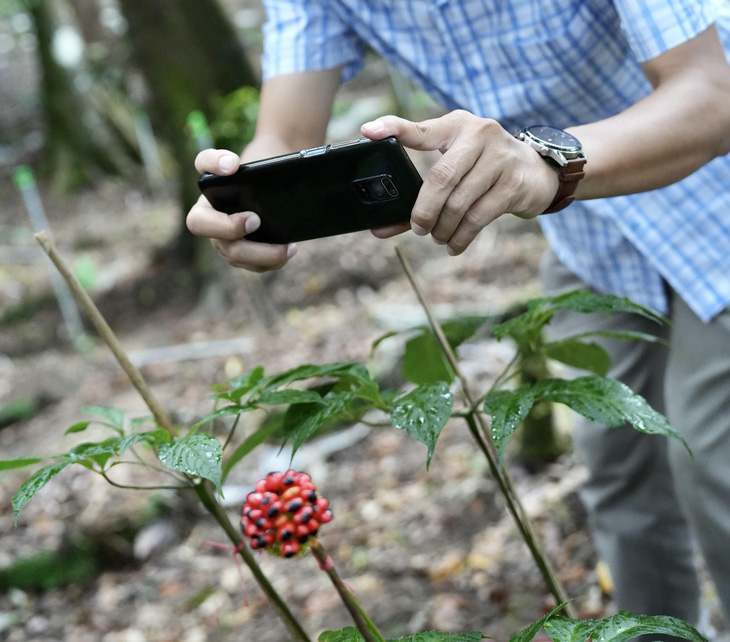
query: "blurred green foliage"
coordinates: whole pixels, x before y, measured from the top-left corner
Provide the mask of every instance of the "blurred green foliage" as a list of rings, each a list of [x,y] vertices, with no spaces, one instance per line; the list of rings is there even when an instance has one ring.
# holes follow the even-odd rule
[[[254,87],[244,86],[215,101],[213,107],[214,114],[211,120],[210,129],[214,144],[219,148],[240,152],[253,138],[258,117],[260,92]]]

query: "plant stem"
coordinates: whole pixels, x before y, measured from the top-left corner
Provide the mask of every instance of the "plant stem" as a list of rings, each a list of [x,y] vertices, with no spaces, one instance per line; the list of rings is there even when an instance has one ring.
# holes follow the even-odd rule
[[[269,599],[289,631],[293,642],[310,642],[310,638],[296,618],[291,612],[283,599],[269,581],[255,560],[250,550],[245,546],[239,546],[241,539],[239,532],[231,522],[221,505],[216,501],[210,489],[210,482],[202,481],[193,487],[201,502],[226,533],[239,554],[254,576],[257,582]]]
[[[164,410],[154,396],[151,390],[139,371],[130,361],[123,347],[90,297],[58,252],[53,242],[44,230],[34,236],[68,284],[75,298],[85,311],[154,416],[158,424],[174,436],[176,432],[172,423]],[[251,571],[259,585],[270,600],[289,631],[293,642],[311,642],[304,630],[258,565],[247,547],[239,547],[239,554]],[[204,506],[219,523],[236,548],[240,541],[240,535],[214,497],[209,487],[209,482],[193,483],[193,488]]]
[[[316,539],[311,546],[311,552],[318,562],[321,569],[327,573],[345,606],[350,613],[358,629],[366,642],[387,642],[367,613],[359,603],[349,588],[344,584],[326,551]]]
[[[54,264],[67,283],[75,299],[87,314],[105,342],[111,350],[118,362],[149,408],[158,424],[174,436],[176,431],[171,421],[149,388],[138,369],[132,364],[118,339],[91,298],[60,255],[46,231],[35,234],[35,238]]]
[[[513,481],[508,471],[499,465],[499,457],[484,415],[478,411],[467,381],[460,368],[456,357],[429,305],[418,283],[408,260],[403,253],[400,247],[396,247],[396,253],[436,336],[441,349],[459,380],[463,394],[471,411],[464,417],[474,438],[487,459],[491,472],[497,481],[511,513],[550,591],[559,604],[565,603],[566,614],[570,617],[577,617],[567,592],[557,576],[525,511]]]

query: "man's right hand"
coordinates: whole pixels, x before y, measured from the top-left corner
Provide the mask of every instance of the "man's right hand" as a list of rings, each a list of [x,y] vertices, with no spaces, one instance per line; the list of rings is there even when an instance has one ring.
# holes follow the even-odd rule
[[[259,228],[261,222],[259,216],[253,212],[242,212],[229,215],[214,209],[202,194],[187,216],[186,223],[189,230],[196,235],[210,238],[212,244],[221,256],[233,266],[257,272],[262,272],[283,267],[296,251],[296,244],[277,245],[244,240],[245,236]],[[231,175],[238,169],[240,162],[239,156],[233,152],[225,150],[208,149],[199,153],[195,161],[195,167],[199,173],[211,173],[219,175]]]

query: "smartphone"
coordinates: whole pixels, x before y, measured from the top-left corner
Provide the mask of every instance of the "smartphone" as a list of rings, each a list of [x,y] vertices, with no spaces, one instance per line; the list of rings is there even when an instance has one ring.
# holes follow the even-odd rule
[[[379,141],[362,138],[344,141],[243,164],[234,174],[227,176],[204,174],[198,180],[199,188],[215,209],[230,214],[245,211],[255,211],[261,218],[261,228],[246,236],[247,240],[280,244],[325,237],[407,222],[423,180],[405,150],[393,136]]]

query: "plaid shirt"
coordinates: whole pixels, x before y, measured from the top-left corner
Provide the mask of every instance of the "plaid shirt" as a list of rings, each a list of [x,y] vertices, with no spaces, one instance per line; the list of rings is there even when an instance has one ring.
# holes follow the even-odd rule
[[[509,131],[533,124],[549,124],[560,128],[592,122],[616,114],[648,94],[652,90],[639,64],[684,42],[716,23],[726,51],[730,53],[730,0],[391,0],[266,0],[264,77],[344,65],[343,82],[361,69],[366,43],[448,109],[462,108],[478,115],[497,119]],[[562,262],[596,290],[625,296],[662,312],[667,312],[665,281],[706,321],[730,304],[730,156],[718,158],[677,184],[647,193],[575,203],[562,212],[539,218],[545,233]]]

